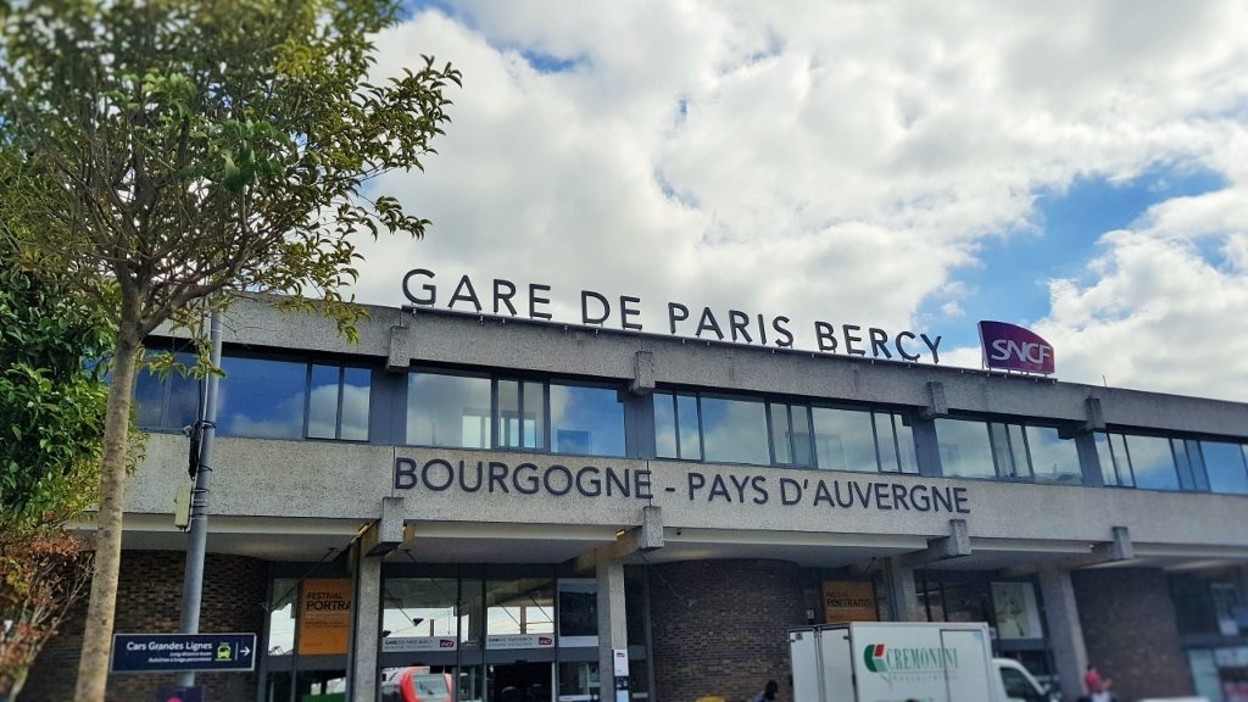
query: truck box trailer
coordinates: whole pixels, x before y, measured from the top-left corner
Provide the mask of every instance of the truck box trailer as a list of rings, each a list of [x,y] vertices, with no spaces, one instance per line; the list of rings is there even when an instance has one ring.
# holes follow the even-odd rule
[[[789,637],[795,702],[1050,702],[1055,698],[1017,662],[993,658],[988,626],[983,623],[860,623],[809,626],[790,630]]]

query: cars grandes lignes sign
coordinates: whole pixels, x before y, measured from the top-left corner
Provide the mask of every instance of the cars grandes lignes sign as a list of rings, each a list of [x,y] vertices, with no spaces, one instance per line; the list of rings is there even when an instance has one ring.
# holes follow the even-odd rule
[[[1055,356],[1053,347],[1044,339],[1030,330],[1009,323],[996,321],[980,321],[978,324],[985,364],[990,369],[1010,370],[1046,374],[1055,373]]]

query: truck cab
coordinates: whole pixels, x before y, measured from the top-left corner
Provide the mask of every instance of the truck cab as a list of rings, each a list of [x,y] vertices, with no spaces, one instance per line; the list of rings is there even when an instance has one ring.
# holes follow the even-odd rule
[[[994,658],[993,662],[999,674],[1003,687],[1005,697],[1008,702],[1060,702],[1060,694],[1039,683],[1023,665],[1013,659],[999,658]]]

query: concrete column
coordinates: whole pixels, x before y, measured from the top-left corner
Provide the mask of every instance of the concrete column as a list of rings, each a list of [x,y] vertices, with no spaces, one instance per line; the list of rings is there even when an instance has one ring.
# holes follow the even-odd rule
[[[1047,627],[1063,698],[1069,700],[1078,699],[1083,693],[1082,676],[1089,662],[1072,582],[1069,570],[1050,569],[1039,572],[1039,579]]]
[[[889,605],[891,609],[891,614],[894,621],[922,621],[926,618],[922,614],[919,606],[914,576],[914,568],[903,564],[899,558],[888,558],[886,580],[888,588]]]
[[[601,561],[596,565],[599,654],[600,699],[606,701],[614,700],[614,671],[613,649],[628,649],[625,595],[624,566],[620,561]]]
[[[355,559],[354,589],[352,601],[353,617],[352,641],[349,684],[349,700],[356,702],[372,702],[378,698],[378,680],[377,676],[380,640],[380,623],[382,558],[368,557],[357,545],[352,554]]]

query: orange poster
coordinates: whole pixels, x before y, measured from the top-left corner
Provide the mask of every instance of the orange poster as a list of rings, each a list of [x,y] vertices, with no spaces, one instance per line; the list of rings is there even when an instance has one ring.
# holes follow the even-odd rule
[[[308,579],[303,582],[299,603],[298,655],[346,654],[348,646],[349,630],[351,623],[351,606],[352,584],[350,579]]]
[[[830,623],[838,623],[877,620],[876,602],[873,585],[870,581],[824,581],[823,586],[823,593],[825,608],[825,622]]]

